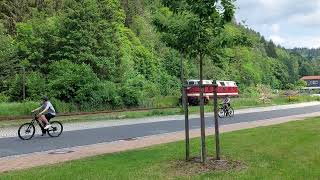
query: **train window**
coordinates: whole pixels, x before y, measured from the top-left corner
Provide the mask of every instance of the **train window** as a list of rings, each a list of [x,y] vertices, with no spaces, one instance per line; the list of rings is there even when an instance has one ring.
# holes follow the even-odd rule
[[[225,86],[225,83],[224,82],[220,82],[221,86]]]
[[[199,81],[188,81],[188,85],[197,85]]]

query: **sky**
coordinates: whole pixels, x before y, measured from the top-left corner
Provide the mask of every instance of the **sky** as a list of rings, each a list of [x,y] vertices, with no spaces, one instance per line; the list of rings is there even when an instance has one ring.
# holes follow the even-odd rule
[[[320,0],[236,0],[237,9],[236,14],[236,20],[239,22],[243,22],[249,27],[261,33],[265,38],[274,42],[287,48],[301,47],[316,48],[320,47]]]

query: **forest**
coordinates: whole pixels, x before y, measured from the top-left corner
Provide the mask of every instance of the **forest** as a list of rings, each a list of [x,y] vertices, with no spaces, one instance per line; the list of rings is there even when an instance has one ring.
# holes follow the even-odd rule
[[[162,0],[0,0],[0,102],[38,101],[41,96],[46,95],[56,102],[76,105],[82,110],[89,107],[114,109],[129,107],[147,107],[152,99],[161,99],[165,97],[179,97],[181,85],[180,78],[180,59],[183,58],[184,76],[188,79],[198,79],[199,70],[198,59],[191,56],[187,56],[169,46],[163,39],[161,33],[155,28],[155,21],[159,13],[166,11]],[[213,46],[204,58],[204,79],[235,80],[240,88],[240,93],[250,95],[258,84],[263,84],[273,89],[293,89],[302,83],[298,80],[304,75],[319,75],[320,57],[320,50],[302,48],[286,49],[273,43],[245,25],[234,20],[226,23],[220,33],[207,38]],[[183,18],[174,26],[184,26]]]

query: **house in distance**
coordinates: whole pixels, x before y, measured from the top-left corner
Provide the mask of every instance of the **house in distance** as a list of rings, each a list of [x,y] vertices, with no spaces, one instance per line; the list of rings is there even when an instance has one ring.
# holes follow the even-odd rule
[[[320,76],[305,76],[300,79],[303,80],[307,83],[307,87],[305,87],[302,89],[309,90],[313,90],[320,89]]]

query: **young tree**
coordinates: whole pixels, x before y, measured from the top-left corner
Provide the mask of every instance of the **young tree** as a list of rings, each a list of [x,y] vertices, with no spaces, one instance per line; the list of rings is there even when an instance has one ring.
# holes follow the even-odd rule
[[[163,7],[160,10],[156,15],[154,23],[158,31],[162,32],[162,37],[164,41],[169,46],[176,49],[182,53],[194,58],[199,57],[200,95],[200,108],[201,130],[201,161],[205,162],[206,157],[205,136],[204,104],[203,93],[204,90],[203,85],[203,60],[206,55],[210,54],[213,47],[212,44],[218,44],[213,42],[216,36],[220,34],[223,28],[225,23],[232,20],[234,12],[234,5],[233,0],[178,0],[174,1],[168,0],[162,0]]]

